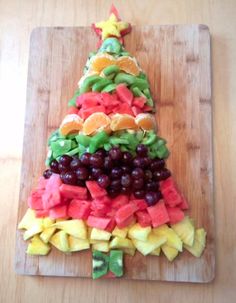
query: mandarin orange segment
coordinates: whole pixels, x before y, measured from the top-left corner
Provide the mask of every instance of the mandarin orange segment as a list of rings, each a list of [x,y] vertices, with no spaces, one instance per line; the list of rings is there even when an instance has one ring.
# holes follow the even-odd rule
[[[60,127],[60,131],[62,135],[66,136],[66,135],[79,132],[82,129],[83,125],[83,120],[76,114],[68,114],[70,115],[66,115],[66,116],[62,122]]]
[[[115,131],[127,129],[137,129],[137,126],[135,122],[135,118],[133,116],[126,114],[116,114],[111,117],[111,124],[110,126],[112,131]]]
[[[131,59],[133,58],[126,56],[124,56],[117,59],[116,63],[120,68],[122,71],[126,71],[125,72],[135,76],[139,75],[140,71],[140,70],[135,59]]]
[[[94,59],[91,64],[91,70],[99,73],[105,68],[110,65],[116,64],[116,62],[113,58],[113,57],[109,55],[103,54],[102,56],[98,56],[95,58]]]
[[[153,115],[146,113],[141,113],[136,116],[135,121],[139,128],[142,128],[144,130],[151,130],[156,128],[156,124]]]
[[[103,131],[102,130],[109,132],[110,128],[109,126],[111,121],[109,117],[105,113],[101,112],[96,112],[89,116],[85,121],[83,125],[83,133],[86,135],[90,135],[99,131]]]

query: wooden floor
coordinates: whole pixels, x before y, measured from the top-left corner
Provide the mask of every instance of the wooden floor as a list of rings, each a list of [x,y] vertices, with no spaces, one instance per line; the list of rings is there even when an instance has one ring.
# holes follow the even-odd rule
[[[46,0],[42,1],[36,0],[0,0],[0,101],[1,105],[0,116],[1,141],[0,148],[0,190],[1,194],[0,207],[0,246],[1,250],[0,267],[0,302],[6,303],[51,302],[94,302],[98,303],[119,302],[182,302],[231,303],[235,302],[236,292],[236,231],[235,227],[236,195],[236,159],[235,155],[236,147],[236,104],[235,100],[236,92],[236,38],[235,34],[236,24],[235,12],[236,1],[208,0],[181,0],[113,1],[119,9],[124,20],[130,21],[135,25],[152,24],[160,24],[203,23],[209,26],[212,39],[213,111],[215,186],[216,246],[216,279],[210,284],[190,284],[151,282],[111,281],[104,280],[95,282],[88,279],[84,279],[29,277],[16,276],[14,272],[14,260],[15,230],[19,189],[19,180],[23,134],[29,41],[30,34],[33,28],[39,26],[83,26],[106,17],[112,1]]]

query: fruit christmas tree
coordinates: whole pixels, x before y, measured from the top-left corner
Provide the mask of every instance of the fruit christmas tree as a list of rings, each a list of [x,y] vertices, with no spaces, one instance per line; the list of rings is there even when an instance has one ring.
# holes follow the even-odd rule
[[[172,262],[185,249],[195,256],[200,257],[205,247],[206,233],[203,228],[196,229],[192,220],[183,213],[190,207],[178,188],[165,162],[169,155],[165,139],[158,136],[154,116],[155,108],[150,89],[148,78],[135,59],[124,47],[124,35],[131,31],[131,25],[120,20],[117,10],[112,6],[108,20],[91,25],[99,38],[97,51],[90,53],[84,69],[84,74],[78,83],[79,87],[69,102],[67,113],[60,126],[48,139],[48,153],[46,161],[47,168],[39,179],[37,188],[32,191],[28,200],[29,208],[17,228],[24,229],[24,240],[31,240],[26,251],[31,255],[47,255],[53,247],[65,253],[77,252],[88,249],[93,250],[93,278],[104,276],[110,271],[110,275],[118,277],[123,276],[123,254],[133,255],[140,253],[145,256],[150,255],[159,256],[161,252]]]

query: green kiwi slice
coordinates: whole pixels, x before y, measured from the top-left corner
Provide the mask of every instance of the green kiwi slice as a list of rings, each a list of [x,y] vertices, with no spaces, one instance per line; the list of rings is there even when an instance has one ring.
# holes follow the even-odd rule
[[[116,277],[120,277],[123,276],[123,251],[121,250],[111,250],[110,253],[109,265],[109,269]]]
[[[92,275],[93,279],[95,279],[99,278],[104,275],[107,274],[108,270],[109,262],[109,257],[101,252],[99,251],[94,251],[92,257],[92,265],[93,271]]]

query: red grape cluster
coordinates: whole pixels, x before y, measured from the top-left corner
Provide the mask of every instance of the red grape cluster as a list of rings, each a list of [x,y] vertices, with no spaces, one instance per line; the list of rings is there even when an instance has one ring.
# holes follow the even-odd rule
[[[96,153],[92,154],[86,152],[79,158],[66,155],[61,156],[59,161],[54,160],[51,162],[50,169],[47,169],[44,173],[44,178],[50,178],[52,173],[59,173],[63,183],[73,185],[85,186],[85,181],[90,180],[95,180],[98,182],[99,186],[107,190],[109,196],[114,197],[121,193],[126,194],[132,194],[138,199],[145,199],[148,205],[155,205],[162,197],[159,187],[159,182],[168,178],[171,174],[169,170],[165,166],[165,161],[159,158],[151,159],[148,156],[148,150],[146,146],[142,144],[139,144],[136,149],[136,156],[132,156],[132,154],[128,152],[122,152],[119,147],[114,147],[108,152],[103,149],[99,149]]]

